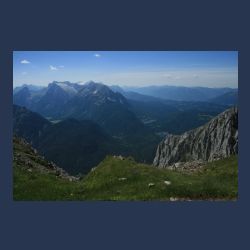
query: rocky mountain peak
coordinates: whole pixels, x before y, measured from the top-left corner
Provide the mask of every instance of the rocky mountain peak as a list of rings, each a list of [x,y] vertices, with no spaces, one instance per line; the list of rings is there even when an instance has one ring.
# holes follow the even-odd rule
[[[85,83],[82,88],[79,92],[78,95],[82,97],[86,97],[86,98],[95,100],[95,103],[99,105],[103,103],[110,102],[114,103],[125,104],[127,105],[127,102],[125,98],[119,93],[115,92],[107,86],[101,83],[93,82],[94,81],[90,81],[86,83]]]
[[[29,105],[29,103],[31,95],[30,91],[26,85],[25,87],[24,87],[17,92],[13,98],[14,103],[19,104],[17,105],[24,106]]]
[[[24,95],[22,94],[29,95],[30,95],[30,91],[28,87],[29,86],[24,86],[19,92],[19,94],[21,94]]]
[[[227,157],[238,153],[238,110],[236,106],[227,110],[222,113],[203,126],[180,135],[169,135],[159,144],[153,164],[156,166],[161,168],[168,167],[178,162],[205,161],[211,161]]]

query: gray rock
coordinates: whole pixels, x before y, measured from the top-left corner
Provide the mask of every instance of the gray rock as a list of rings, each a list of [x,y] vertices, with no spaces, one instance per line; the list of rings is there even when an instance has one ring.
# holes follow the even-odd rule
[[[178,201],[178,198],[174,197],[170,197],[170,199],[168,200],[173,201]]]
[[[192,162],[197,161],[202,162],[212,161],[228,157],[229,156],[238,153],[238,109],[235,107],[227,110],[222,113],[203,126],[180,135],[169,135],[159,144],[153,164],[157,167],[162,168],[166,167],[172,169],[179,168],[182,164],[179,162]]]
[[[91,167],[91,172],[95,171],[97,167],[93,167],[92,169]]]
[[[124,157],[120,155],[118,156],[115,155],[112,157],[120,160],[124,160],[125,158]]]
[[[169,185],[171,185],[171,182],[169,181],[164,181],[164,184]]]
[[[126,177],[122,177],[117,179],[120,181],[124,181],[128,179]]]

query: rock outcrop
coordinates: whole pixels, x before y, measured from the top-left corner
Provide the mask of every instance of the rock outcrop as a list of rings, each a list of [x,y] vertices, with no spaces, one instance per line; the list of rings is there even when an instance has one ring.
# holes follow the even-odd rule
[[[13,141],[14,150],[13,155],[13,160],[14,166],[20,168],[29,172],[39,172],[45,174],[50,174],[55,175],[59,178],[64,179],[71,181],[78,181],[79,179],[80,178],[74,176],[70,176],[65,170],[57,166],[54,162],[48,161],[42,156],[37,153],[36,149],[32,148],[33,147],[22,138],[14,136]]]
[[[231,155],[238,153],[238,111],[237,107],[234,107],[225,111],[216,117],[203,126],[180,135],[169,135],[159,144],[153,165],[161,168],[173,166],[173,164],[181,162],[203,161],[205,162],[225,158]]]

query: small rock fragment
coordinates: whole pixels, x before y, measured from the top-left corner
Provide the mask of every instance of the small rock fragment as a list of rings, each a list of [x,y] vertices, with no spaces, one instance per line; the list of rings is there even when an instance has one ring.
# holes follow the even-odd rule
[[[170,197],[170,201],[177,201],[178,199],[179,198]]]
[[[120,181],[124,181],[128,179],[124,177],[123,177],[117,179]]]
[[[150,183],[149,182],[148,187],[152,187],[156,185],[154,183]]]
[[[171,185],[171,182],[169,181],[164,181],[164,184],[169,185]]]

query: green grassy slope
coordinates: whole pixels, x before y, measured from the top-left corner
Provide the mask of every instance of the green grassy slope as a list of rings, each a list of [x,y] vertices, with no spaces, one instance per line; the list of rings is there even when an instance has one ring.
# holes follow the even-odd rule
[[[14,160],[14,188],[13,192],[14,200],[110,200],[114,201],[119,200],[172,200],[176,198],[183,200],[194,199],[198,200],[231,199],[236,199],[238,190],[238,174],[237,157],[233,156],[229,158],[208,164],[204,169],[198,172],[190,174],[186,174],[174,171],[163,169],[157,169],[151,166],[143,164],[138,164],[134,160],[127,158],[123,160],[108,156],[91,172],[79,181],[71,181],[60,178],[53,173],[40,171],[34,167],[31,172],[21,163]],[[35,162],[37,161],[32,152],[18,145],[14,145],[14,156],[16,152]],[[171,185],[166,185],[163,181],[170,181]],[[153,183],[153,186],[149,187],[149,183]]]

